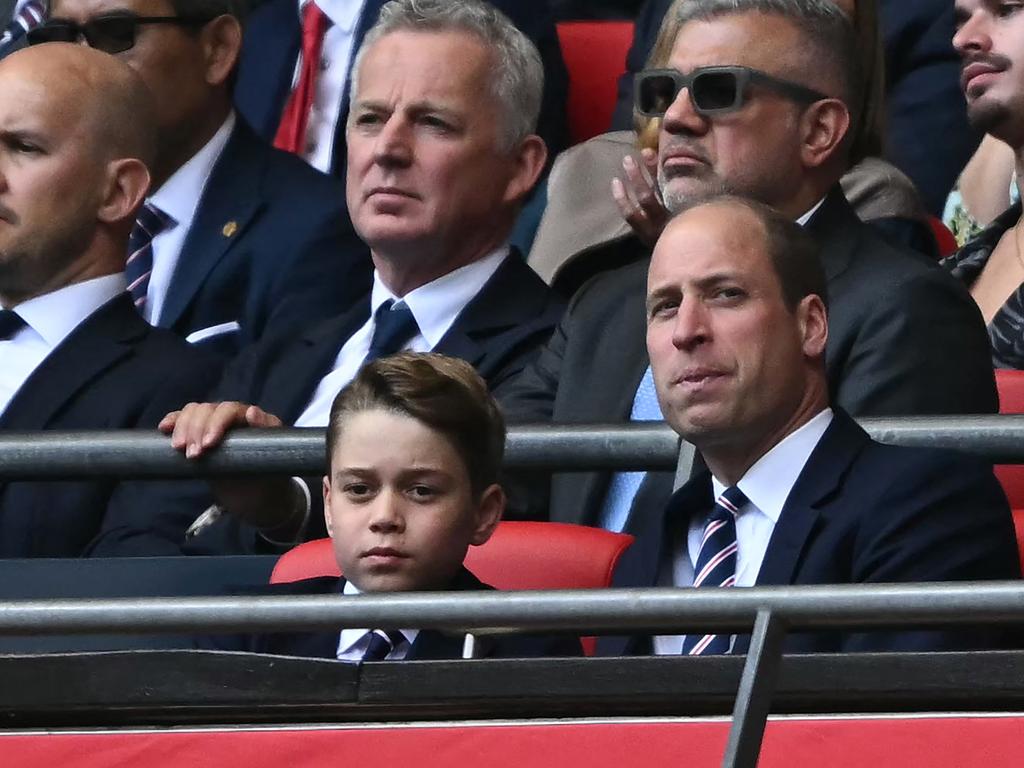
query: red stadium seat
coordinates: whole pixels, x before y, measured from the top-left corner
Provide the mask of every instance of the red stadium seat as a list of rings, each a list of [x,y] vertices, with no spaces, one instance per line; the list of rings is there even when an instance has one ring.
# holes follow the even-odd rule
[[[930,215],[929,222],[937,244],[939,253],[942,258],[949,256],[957,250],[959,246],[954,235],[939,218]]]
[[[625,70],[625,58],[633,39],[633,23],[626,21],[573,21],[557,23],[557,30],[561,50],[569,75],[568,115],[571,143],[579,143],[609,130],[617,95],[617,80]]]
[[[996,465],[993,470],[1003,487],[1014,515],[1014,520],[1022,563],[1024,567],[1024,465],[1008,464],[1010,465]],[[1000,414],[1024,414],[1024,371],[998,369],[995,373],[1000,405]]]
[[[482,581],[503,590],[601,588],[610,586],[614,569],[621,555],[633,540],[631,536],[588,527],[558,523],[524,522],[507,521],[500,523],[492,538],[485,545],[469,548],[465,564]],[[298,546],[281,556],[271,574],[271,583],[280,583],[321,576],[340,576],[330,539],[319,539]],[[583,638],[584,648],[589,656],[593,651],[593,638]]]

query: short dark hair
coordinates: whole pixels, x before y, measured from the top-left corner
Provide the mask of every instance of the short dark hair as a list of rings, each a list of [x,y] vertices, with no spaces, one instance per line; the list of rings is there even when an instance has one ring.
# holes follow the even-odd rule
[[[688,210],[706,205],[732,205],[744,208],[752,214],[762,226],[766,250],[780,284],[783,300],[788,310],[793,313],[803,298],[809,295],[818,295],[827,308],[828,304],[827,283],[821,259],[819,244],[805,228],[769,206],[751,199],[733,195],[719,195],[703,201]]]
[[[326,441],[328,467],[347,418],[353,414],[378,409],[411,417],[443,435],[453,446],[466,467],[473,492],[477,496],[498,480],[505,445],[505,421],[498,406],[483,380],[471,365],[462,360],[433,353],[404,352],[367,363],[336,397],[331,408]]]

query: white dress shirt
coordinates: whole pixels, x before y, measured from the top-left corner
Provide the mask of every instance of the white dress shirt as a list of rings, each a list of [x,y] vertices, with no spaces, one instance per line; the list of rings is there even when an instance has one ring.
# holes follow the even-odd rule
[[[150,323],[154,324],[158,322],[181,252],[213,168],[223,152],[236,122],[233,111],[208,143],[183,165],[154,193],[147,200],[169,216],[175,222],[152,240],[153,262],[143,314]]]
[[[369,638],[368,633],[372,630],[364,628],[347,628],[340,631],[336,656],[339,660],[352,661],[361,661],[369,645]],[[399,629],[407,642],[401,645],[386,656],[386,660],[400,660],[405,659],[419,633],[419,629]],[[343,595],[358,595],[362,592],[353,585],[351,581],[346,580],[343,590]]]
[[[47,356],[59,345],[85,320],[101,307],[126,290],[127,284],[123,272],[70,285],[47,294],[29,300],[10,308],[17,312],[26,323],[11,339],[0,341],[0,416],[6,410],[16,393]]]
[[[772,535],[789,495],[805,465],[833,418],[832,409],[826,408],[777,444],[754,464],[736,484],[750,502],[736,516],[737,556],[736,587],[751,586],[755,584]],[[663,566],[658,585],[683,587],[693,585],[694,565],[699,553],[706,520],[695,515],[686,531],[678,531],[670,549],[672,556]],[[657,654],[680,654],[684,635],[655,637],[654,648]],[[727,488],[724,484],[712,476],[713,499],[717,499]]]
[[[402,348],[419,352],[431,351],[443,338],[467,304],[474,298],[494,274],[509,253],[509,246],[504,246],[486,257],[458,269],[415,289],[399,299],[381,282],[379,275],[375,270],[372,289],[370,318],[343,345],[335,361],[332,372],[322,379],[309,404],[293,425],[299,427],[322,427],[327,425],[331,406],[339,391],[354,378],[369,351],[374,328],[374,316],[378,308],[388,300],[406,305],[415,319],[420,331]]]
[[[346,96],[345,89],[353,54],[355,32],[364,4],[363,0],[317,0],[317,4],[331,22],[325,34],[321,52],[320,71],[316,79],[316,87],[311,110],[307,123],[306,144],[303,156],[312,166],[326,173],[331,171],[336,130]],[[293,91],[303,64],[300,50],[293,76]],[[313,0],[298,0],[299,19],[306,4]]]

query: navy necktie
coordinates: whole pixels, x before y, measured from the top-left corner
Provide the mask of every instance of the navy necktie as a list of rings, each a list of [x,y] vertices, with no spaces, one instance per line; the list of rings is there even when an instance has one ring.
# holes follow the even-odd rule
[[[388,632],[381,630],[375,630],[369,633],[369,643],[363,657],[362,661],[382,661],[405,641],[404,637],[401,633],[392,631]]]
[[[26,321],[15,311],[8,309],[0,309],[0,341],[11,339],[19,330],[27,325]]]
[[[738,487],[733,486],[726,489],[717,500],[706,521],[702,541],[694,567],[694,587],[731,587],[736,583],[737,545],[735,518],[749,501]],[[700,655],[723,654],[728,652],[732,641],[732,635],[703,634],[687,634],[682,645],[682,655]]]
[[[144,314],[150,277],[153,267],[153,258],[152,241],[156,236],[175,223],[173,219],[154,205],[147,203],[139,210],[137,219],[130,236],[129,245],[129,254],[125,271],[129,291],[137,309]]]
[[[374,323],[374,328],[369,350],[365,358],[364,363],[395,353],[402,349],[404,345],[418,333],[419,329],[413,314],[405,304],[398,304],[394,301],[388,300],[381,305],[375,314]]]
[[[39,25],[46,18],[46,4],[41,0],[28,0],[19,10],[0,36],[0,56],[17,42],[29,31]]]

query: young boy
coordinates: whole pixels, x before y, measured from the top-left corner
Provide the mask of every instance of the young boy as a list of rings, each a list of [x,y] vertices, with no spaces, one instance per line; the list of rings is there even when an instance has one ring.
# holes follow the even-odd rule
[[[464,361],[435,354],[404,353],[370,362],[338,396],[332,406],[327,433],[328,472],[323,482],[326,525],[343,578],[316,578],[272,587],[275,594],[308,594],[489,589],[462,566],[468,546],[484,544],[494,532],[505,506],[505,495],[497,480],[504,448],[505,426],[498,406],[473,368]],[[428,630],[404,629],[399,632],[346,628],[340,632],[279,633],[247,637],[241,647],[254,652],[358,660],[407,659],[447,659],[463,657],[465,637]],[[521,635],[497,639],[477,638],[476,656],[522,657],[581,654],[577,638]]]

